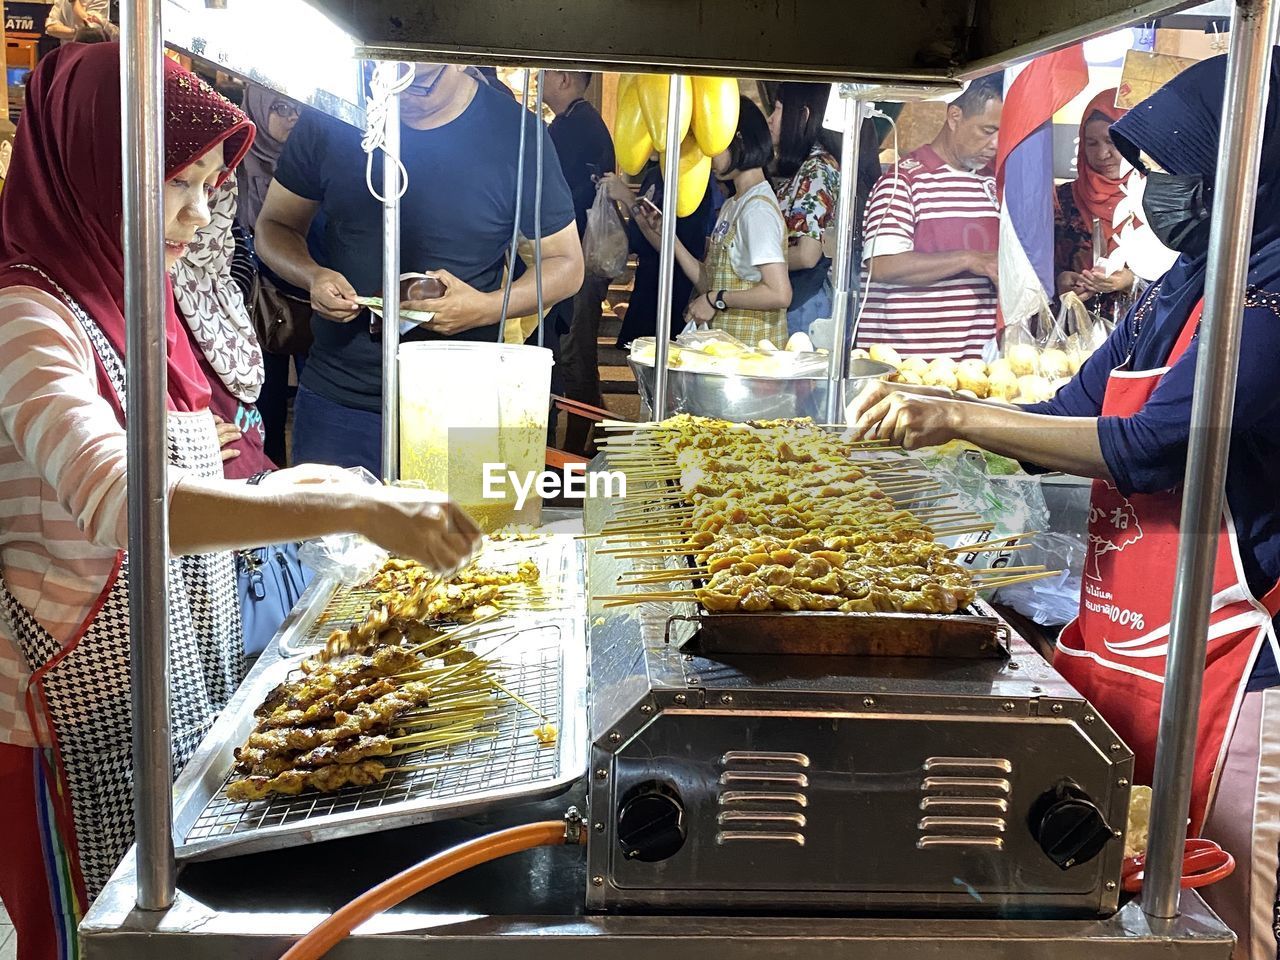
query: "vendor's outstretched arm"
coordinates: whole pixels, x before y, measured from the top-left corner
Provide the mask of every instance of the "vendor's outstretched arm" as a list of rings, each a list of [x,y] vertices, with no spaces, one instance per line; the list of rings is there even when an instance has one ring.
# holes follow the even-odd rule
[[[949,401],[961,407],[957,436],[994,453],[1051,470],[1095,479],[1112,480],[1109,469],[1103,456],[1098,434],[1098,419],[1091,417],[1061,417],[1029,413],[1016,408],[992,403]]]
[[[992,452],[1051,470],[1110,481],[1112,477],[1101,450],[1097,418],[1057,416],[1032,413],[1002,403],[957,399],[946,395],[942,389],[880,383],[865,390],[849,408],[850,428],[856,439],[887,439],[908,449],[940,444],[955,439],[966,440]]]

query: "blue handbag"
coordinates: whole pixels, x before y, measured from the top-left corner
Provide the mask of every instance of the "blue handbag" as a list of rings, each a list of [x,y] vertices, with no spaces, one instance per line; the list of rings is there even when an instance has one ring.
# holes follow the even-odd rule
[[[243,624],[244,650],[247,655],[256,655],[262,652],[277,632],[312,578],[313,573],[299,561],[297,543],[286,543],[238,551],[236,555],[237,585]]]

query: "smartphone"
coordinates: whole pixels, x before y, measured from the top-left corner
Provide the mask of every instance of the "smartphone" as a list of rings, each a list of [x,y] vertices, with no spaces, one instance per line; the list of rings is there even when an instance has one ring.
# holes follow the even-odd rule
[[[663,216],[661,208],[657,206],[649,196],[642,196],[638,198],[638,204],[642,206],[652,214],[659,217]]]

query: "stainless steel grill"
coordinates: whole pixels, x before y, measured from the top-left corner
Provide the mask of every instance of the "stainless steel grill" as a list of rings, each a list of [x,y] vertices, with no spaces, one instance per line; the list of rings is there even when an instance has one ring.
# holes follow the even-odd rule
[[[588,835],[587,907],[605,910],[852,910],[1007,915],[1103,916],[1115,911],[1133,758],[1089,704],[1023,642],[1014,637],[1000,656],[787,656],[706,651],[690,604],[655,601],[602,614],[591,621],[591,753],[588,801],[595,828]],[[595,551],[591,558],[592,582],[611,585],[624,567],[616,556]],[[586,530],[598,530],[607,519],[609,503],[587,501]],[[978,601],[973,612],[991,619],[993,613]],[[752,620],[744,613],[739,629],[749,632]]]

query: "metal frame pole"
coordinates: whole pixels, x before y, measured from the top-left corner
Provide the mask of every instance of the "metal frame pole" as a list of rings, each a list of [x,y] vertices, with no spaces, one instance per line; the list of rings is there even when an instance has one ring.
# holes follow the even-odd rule
[[[400,193],[401,189],[399,160],[400,152],[400,124],[399,93],[392,92],[387,101],[383,152],[383,325],[382,358],[383,387],[382,398],[382,480],[387,483],[395,482],[400,476],[399,451],[399,385],[398,352],[400,341]]]
[[[862,126],[862,101],[849,97],[845,102],[845,128],[843,133],[840,163],[840,192],[837,211],[837,233],[838,243],[833,294],[833,341],[829,359],[826,422],[832,424],[843,423],[845,414],[842,405],[842,384],[847,366],[848,352],[845,345],[851,321],[856,314],[857,295],[856,262],[858,246],[858,225],[855,220],[858,167]]]
[[[542,259],[542,203],[544,160],[544,145],[547,134],[542,125],[545,83],[545,70],[539,69],[536,80],[535,115],[539,124],[535,128],[537,135],[535,158],[534,260],[536,297],[538,318],[537,333],[537,345],[543,348],[545,339],[544,328],[546,317],[543,290]]]
[[[1265,109],[1276,23],[1277,0],[1237,0],[1228,57],[1205,291],[1205,304],[1196,372],[1167,665],[1158,736],[1143,911],[1151,917],[1164,920],[1177,916],[1207,638],[1215,560],[1222,513],[1243,317],[1242,305],[1247,279]]]
[[[663,214],[659,262],[657,326],[655,333],[655,372],[652,416],[655,421],[665,418],[668,387],[668,362],[674,277],[676,268],[675,255],[680,149],[679,119],[682,93],[682,76],[673,73],[670,77],[666,132]]]
[[[165,910],[175,898],[176,870],[172,837],[172,745],[169,702],[167,454],[166,423],[166,335],[163,185],[163,50],[160,0],[127,0],[121,6],[121,105],[123,232],[126,328],[128,559],[135,830],[137,845],[137,906],[145,910]]]

